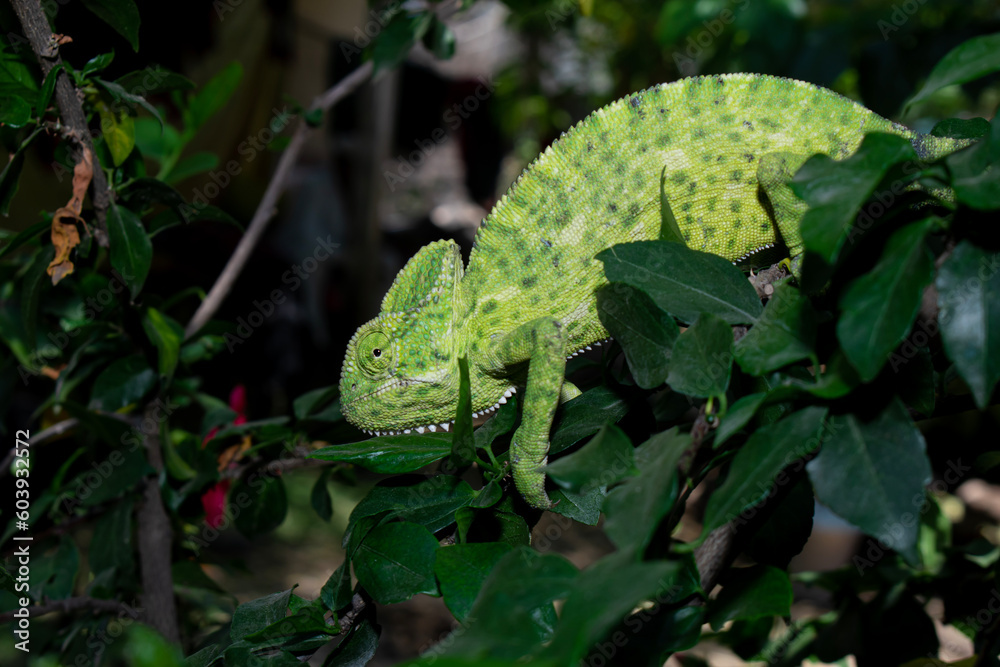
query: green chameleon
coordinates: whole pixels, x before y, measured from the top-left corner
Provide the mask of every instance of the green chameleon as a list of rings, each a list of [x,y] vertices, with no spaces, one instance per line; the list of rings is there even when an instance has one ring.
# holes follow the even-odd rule
[[[488,215],[477,232],[466,270],[456,243],[443,240],[424,246],[402,269],[383,300],[379,316],[360,327],[348,344],[340,384],[342,412],[349,422],[374,435],[448,430],[455,417],[459,387],[459,357],[468,358],[473,412],[490,414],[519,387],[525,387],[522,421],[509,446],[514,480],[519,492],[535,507],[551,507],[544,487],[550,428],[558,404],[580,393],[564,377],[567,358],[609,337],[598,318],[595,291],[607,282],[596,253],[616,244],[659,237],[661,225],[661,173],[666,166],[664,189],[687,245],[745,265],[753,254],[783,242],[792,258],[803,252],[798,226],[805,209],[785,182],[809,156],[820,152],[840,160],[854,153],[866,133],[877,131],[906,137],[922,159],[935,159],[966,145],[960,141],[915,133],[829,90],[803,82],[763,75],[734,74],[690,78],[640,91],[595,111],[546,149],[521,175]]]

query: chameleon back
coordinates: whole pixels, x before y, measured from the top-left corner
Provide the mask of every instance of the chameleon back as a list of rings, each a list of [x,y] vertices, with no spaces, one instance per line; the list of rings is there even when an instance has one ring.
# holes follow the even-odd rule
[[[922,158],[945,154],[959,147],[951,140],[919,135],[830,90],[799,81],[763,75],[735,74],[686,79],[641,91],[595,111],[546,149],[521,175],[479,228],[462,287],[468,310],[482,341],[547,312],[567,326],[570,352],[607,335],[597,320],[593,291],[604,282],[602,266],[593,256],[616,243],[658,238],[660,225],[660,175],[666,166],[665,191],[688,245],[738,262],[778,242],[774,225],[758,196],[757,166],[762,156],[786,150],[806,156],[821,152],[841,160],[854,152],[867,132],[881,131],[909,138]]]

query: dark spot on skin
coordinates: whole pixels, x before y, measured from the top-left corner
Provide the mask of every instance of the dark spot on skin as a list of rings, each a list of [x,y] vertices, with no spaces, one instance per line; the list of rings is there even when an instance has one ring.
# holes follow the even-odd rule
[[[730,238],[727,244],[727,247],[731,249],[735,246],[736,241],[735,237],[731,238]]]
[[[690,211],[693,205],[692,202],[684,202],[681,206],[681,211],[685,212]]]
[[[630,99],[630,102],[631,106],[635,107],[639,107],[641,104],[641,100],[637,97],[639,96],[635,96]]]
[[[559,258],[557,257],[553,257],[552,260],[552,264],[554,268],[558,268],[559,266]]]
[[[671,175],[670,180],[677,185],[681,185],[687,181],[687,174],[683,171],[678,171]]]
[[[522,264],[526,267],[530,266],[533,261],[533,256],[529,255],[525,255],[522,261]]]
[[[751,153],[743,153],[742,155],[748,162],[752,162],[755,160],[755,156]]]
[[[615,166],[615,172],[619,175],[624,175],[626,172],[626,164],[623,162],[618,162]]]
[[[729,208],[731,212],[739,212],[741,205],[738,200],[734,200],[729,203]]]
[[[666,112],[667,111],[663,108],[660,108],[659,111],[661,114],[665,114]]]
[[[746,121],[743,121],[743,126],[749,130],[752,131],[754,128],[752,122],[748,120],[744,120]]]
[[[689,215],[685,215],[685,223],[688,225],[694,225],[694,220],[693,216]]]
[[[684,232],[683,235],[685,242],[690,242],[691,238],[691,236],[690,232]]]
[[[742,179],[743,173],[741,170],[733,170],[730,175],[730,180],[734,182],[738,182]]]
[[[638,202],[634,202],[629,205],[629,214],[632,219],[632,223],[634,220],[639,214],[641,210],[641,206]]]
[[[613,213],[617,211],[617,206],[615,203],[611,203],[608,207],[611,212]]]
[[[552,247],[552,242],[544,238],[541,240],[544,245],[550,248]]]
[[[740,218],[736,218],[733,222],[732,225],[733,229],[739,229],[742,225],[742,221]]]
[[[688,185],[688,192],[690,193],[694,193],[697,188],[697,182],[695,181],[691,181]]]
[[[770,224],[766,222],[760,225],[760,230],[766,232],[770,230]]]
[[[594,148],[593,143],[588,141],[587,146],[587,151],[590,152],[594,150]]]
[[[701,139],[705,137],[705,133],[704,129],[700,128],[696,128],[692,134],[693,138],[697,139]]]
[[[707,226],[703,228],[704,237],[707,239],[710,239],[715,236],[716,230],[714,227]]]
[[[715,80],[717,84],[721,86],[722,85],[724,84],[724,80],[721,76],[717,76]]]
[[[498,259],[498,264],[500,268],[504,268],[505,269],[509,267],[509,262],[507,258],[506,257],[502,257]]]
[[[541,296],[537,294],[533,294],[529,300],[530,305],[537,305],[539,304],[541,300]]]
[[[714,101],[713,99],[713,104],[717,106],[720,105],[721,101],[720,99],[715,99]]]
[[[726,159],[727,156],[719,154],[716,158],[716,162],[719,163],[723,163]]]
[[[664,146],[669,145],[671,142],[671,138],[669,134],[663,134],[660,138],[660,144]]]

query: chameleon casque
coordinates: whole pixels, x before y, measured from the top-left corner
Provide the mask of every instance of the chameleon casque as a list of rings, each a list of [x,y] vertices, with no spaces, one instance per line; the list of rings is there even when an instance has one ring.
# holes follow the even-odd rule
[[[559,403],[580,393],[563,379],[567,357],[609,337],[598,318],[595,290],[607,283],[597,253],[615,244],[660,237],[660,174],[666,166],[665,193],[688,245],[744,265],[759,251],[783,243],[793,258],[803,252],[798,227],[805,206],[794,198],[785,182],[809,156],[820,152],[840,160],[854,153],[866,133],[877,131],[906,137],[922,159],[935,159],[964,146],[967,142],[915,133],[830,90],[799,81],[753,74],[692,77],[632,94],[594,112],[553,143],[519,177],[478,228],[467,268],[454,241],[439,241],[421,248],[400,272],[383,300],[379,316],[360,327],[348,344],[340,384],[342,412],[349,422],[374,435],[447,430],[455,418],[459,384],[459,357],[468,358],[473,412],[490,414],[519,387],[525,387],[522,420],[509,446],[515,486],[536,508],[551,506],[543,484],[550,426]]]

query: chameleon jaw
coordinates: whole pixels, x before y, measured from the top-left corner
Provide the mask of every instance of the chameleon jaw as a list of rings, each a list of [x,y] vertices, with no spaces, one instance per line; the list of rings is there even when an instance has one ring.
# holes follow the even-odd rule
[[[427,432],[434,433],[438,431],[448,432],[454,423],[454,419],[446,422],[438,423],[414,427],[409,427],[397,429],[360,429],[371,436],[400,435],[406,435],[414,433],[421,434]],[[474,417],[484,416],[495,411],[509,399],[516,391],[516,387],[510,387],[504,394],[497,403],[490,407],[480,411],[473,412]]]

